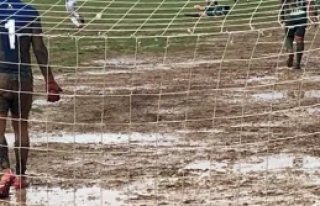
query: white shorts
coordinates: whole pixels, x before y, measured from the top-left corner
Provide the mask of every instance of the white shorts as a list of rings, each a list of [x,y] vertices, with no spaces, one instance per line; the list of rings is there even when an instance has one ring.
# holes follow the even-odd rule
[[[77,5],[77,0],[66,0],[66,10],[71,13],[75,11],[76,3]]]

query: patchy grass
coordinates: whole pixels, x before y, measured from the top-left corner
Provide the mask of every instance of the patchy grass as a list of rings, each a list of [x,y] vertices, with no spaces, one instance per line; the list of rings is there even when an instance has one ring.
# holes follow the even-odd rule
[[[107,57],[123,55],[135,55],[137,52],[146,54],[163,56],[167,50],[180,52],[187,51],[193,52],[198,45],[199,41],[198,35],[203,34],[222,35],[224,39],[229,35],[220,31],[249,31],[253,28],[267,28],[273,26],[278,26],[277,19],[278,0],[272,0],[262,1],[260,0],[252,0],[248,2],[245,0],[240,0],[235,4],[233,0],[219,1],[220,4],[232,6],[232,10],[227,17],[205,18],[193,18],[185,17],[184,14],[198,12],[194,10],[193,6],[197,4],[205,4],[205,1],[186,0],[128,0],[116,1],[110,0],[104,1],[98,0],[78,1],[78,7],[79,13],[85,17],[87,24],[83,29],[79,30],[72,25],[65,10],[65,0],[25,0],[36,7],[41,13],[46,39],[50,52],[50,63],[59,71],[77,67],[83,62],[88,62],[95,59],[103,59]],[[201,42],[210,41],[214,44],[218,42],[220,37],[216,38],[208,37],[201,35]],[[95,19],[96,14],[101,12],[103,14],[100,20]],[[194,34],[190,35],[187,30],[189,28],[194,29]]]

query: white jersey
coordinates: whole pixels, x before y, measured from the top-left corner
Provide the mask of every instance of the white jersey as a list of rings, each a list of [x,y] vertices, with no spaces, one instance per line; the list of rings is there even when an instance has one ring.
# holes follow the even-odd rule
[[[77,0],[66,0],[66,10],[68,13],[70,17],[70,19],[74,25],[76,25],[78,27],[82,26],[81,25],[80,18],[79,14],[75,11],[76,9]]]

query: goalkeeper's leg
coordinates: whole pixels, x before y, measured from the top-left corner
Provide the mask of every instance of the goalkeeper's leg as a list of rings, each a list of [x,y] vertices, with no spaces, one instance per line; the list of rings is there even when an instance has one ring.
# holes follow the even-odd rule
[[[16,176],[14,185],[16,189],[21,189],[27,187],[28,184],[25,175],[24,177],[27,167],[27,163],[29,152],[30,140],[29,142],[28,123],[28,119],[32,104],[32,100],[33,82],[31,78],[20,78],[20,81],[15,84],[16,85],[18,92],[20,87],[22,91],[17,93],[11,108],[11,112],[13,117],[12,124],[15,136],[15,146],[16,168]]]
[[[8,155],[8,147],[7,142],[5,137],[6,123],[7,113],[1,112],[0,115],[1,120],[0,121],[0,142],[1,140],[0,147],[0,172],[1,176],[0,183],[0,198],[5,198],[9,197],[10,187],[14,181],[14,177],[11,171],[10,167],[10,163]],[[2,104],[1,100],[0,104]]]
[[[306,28],[306,26],[299,26],[297,27],[296,27],[294,39],[296,43],[296,59],[294,65],[294,69],[301,69],[301,62],[304,51],[304,39]]]
[[[66,3],[66,9],[70,17],[71,22],[79,28],[81,28],[83,26],[84,22],[84,18],[78,14],[75,10],[76,5],[77,1],[78,0],[67,0]]]
[[[14,180],[14,177],[10,169],[10,163],[8,153],[8,147],[7,142],[5,137],[6,125],[6,120],[9,109],[12,102],[13,93],[8,92],[12,90],[11,85],[10,87],[11,83],[10,75],[1,73],[0,76],[0,172],[1,176],[0,181],[0,198],[5,198],[9,197],[10,187]]]

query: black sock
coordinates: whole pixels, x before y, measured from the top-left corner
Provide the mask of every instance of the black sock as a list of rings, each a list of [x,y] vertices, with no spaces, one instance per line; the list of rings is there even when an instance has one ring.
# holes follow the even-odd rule
[[[185,16],[190,17],[200,17],[200,15],[198,14],[185,14]]]
[[[10,163],[8,155],[8,151],[9,153],[7,142],[5,138],[4,138],[0,144],[0,169],[9,169],[10,167]]]
[[[17,143],[16,146],[15,150],[16,162],[16,174],[19,175],[25,175],[26,169],[27,169],[26,167],[29,151],[29,144],[25,144],[17,146]]]
[[[301,61],[303,54],[304,48],[304,44],[303,42],[299,42],[298,44],[297,42],[296,49],[297,54],[296,57],[296,61],[299,65],[301,62]]]

